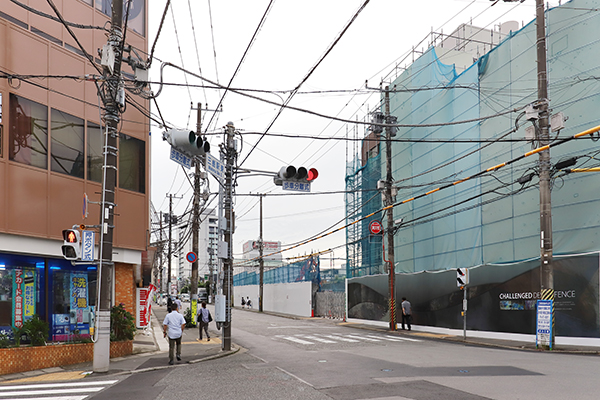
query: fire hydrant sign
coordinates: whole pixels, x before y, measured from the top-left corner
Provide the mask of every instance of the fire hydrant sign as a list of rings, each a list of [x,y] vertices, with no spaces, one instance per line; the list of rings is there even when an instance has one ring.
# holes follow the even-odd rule
[[[537,300],[536,331],[536,347],[545,346],[552,348],[551,338],[552,334],[552,318],[553,300]]]

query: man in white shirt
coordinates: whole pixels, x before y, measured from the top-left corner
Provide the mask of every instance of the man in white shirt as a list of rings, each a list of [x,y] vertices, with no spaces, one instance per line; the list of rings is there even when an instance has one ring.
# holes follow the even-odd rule
[[[176,356],[178,361],[181,361],[181,341],[182,333],[186,323],[185,319],[178,311],[177,304],[173,303],[173,311],[167,314],[163,323],[163,328],[164,336],[169,338],[169,365],[173,365],[174,361],[174,351],[176,347]]]

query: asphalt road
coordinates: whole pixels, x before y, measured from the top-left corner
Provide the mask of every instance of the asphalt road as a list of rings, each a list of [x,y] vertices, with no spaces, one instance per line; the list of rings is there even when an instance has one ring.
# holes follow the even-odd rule
[[[242,349],[237,353],[223,358],[191,364],[184,362],[174,367],[166,367],[166,358],[161,358],[159,369],[128,375],[108,376],[89,389],[90,393],[77,399],[111,400],[118,399],[170,400],[179,399],[340,399],[413,400],[443,399],[579,399],[597,399],[600,392],[600,356],[579,355],[500,349],[430,339],[415,332],[389,332],[368,330],[319,319],[292,319],[237,309],[233,311],[232,342]],[[198,330],[187,330],[188,340],[194,340]],[[71,390],[69,383],[62,383],[56,391]],[[27,390],[9,389],[24,396]],[[189,356],[184,344],[182,358]]]

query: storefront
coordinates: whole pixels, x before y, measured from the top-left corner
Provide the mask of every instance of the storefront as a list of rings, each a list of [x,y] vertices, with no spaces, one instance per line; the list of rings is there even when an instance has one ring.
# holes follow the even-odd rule
[[[0,333],[12,337],[14,327],[18,328],[35,315],[49,323],[49,341],[69,341],[90,335],[93,331],[93,317],[96,299],[96,289],[97,269],[95,265],[73,265],[67,260],[14,254],[0,253]]]

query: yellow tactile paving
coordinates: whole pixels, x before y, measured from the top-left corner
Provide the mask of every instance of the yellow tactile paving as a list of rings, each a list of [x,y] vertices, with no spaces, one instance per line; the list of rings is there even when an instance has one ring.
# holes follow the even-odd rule
[[[196,340],[194,341],[182,342],[182,344],[206,344],[204,345],[211,344],[221,344],[222,342],[220,338],[213,337],[212,336],[210,341],[208,341],[205,339],[201,340],[203,341]]]
[[[59,381],[68,381],[82,379],[87,375],[82,371],[68,371],[64,372],[51,373],[32,377],[22,378],[3,382],[0,384],[19,383],[36,382]]]

